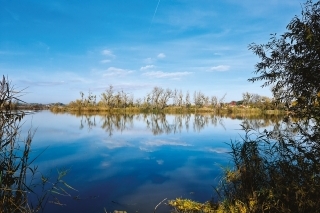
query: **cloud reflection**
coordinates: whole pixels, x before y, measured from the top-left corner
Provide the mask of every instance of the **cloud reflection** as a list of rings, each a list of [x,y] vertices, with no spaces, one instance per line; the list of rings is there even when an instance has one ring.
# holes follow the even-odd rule
[[[143,145],[148,146],[169,146],[167,145],[174,146],[191,146],[191,145],[184,142],[175,141],[163,140],[158,140],[160,139],[156,140],[148,141],[142,143]]]
[[[117,140],[110,138],[108,139],[103,141],[103,144],[109,149],[114,149],[124,147],[134,146],[133,145],[126,141],[122,140]]]

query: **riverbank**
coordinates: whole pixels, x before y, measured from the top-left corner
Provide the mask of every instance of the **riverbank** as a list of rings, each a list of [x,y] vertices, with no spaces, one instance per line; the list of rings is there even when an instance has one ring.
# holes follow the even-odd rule
[[[90,107],[78,107],[58,106],[54,106],[49,108],[52,113],[67,112],[73,114],[91,114],[120,113],[124,114],[131,113],[154,113],[177,114],[188,114],[206,113],[220,115],[250,116],[257,115],[255,116],[266,115],[284,115],[288,113],[284,110],[280,110],[276,109],[272,110],[264,110],[259,108],[245,107],[240,107],[236,106],[216,108],[206,107],[166,107],[162,109],[150,108],[129,107],[123,108],[98,107],[94,106]]]

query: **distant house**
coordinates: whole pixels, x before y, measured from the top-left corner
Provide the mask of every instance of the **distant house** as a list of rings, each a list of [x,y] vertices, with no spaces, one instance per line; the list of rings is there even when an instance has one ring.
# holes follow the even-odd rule
[[[229,104],[230,107],[233,107],[237,105],[237,102],[235,101],[231,101]]]

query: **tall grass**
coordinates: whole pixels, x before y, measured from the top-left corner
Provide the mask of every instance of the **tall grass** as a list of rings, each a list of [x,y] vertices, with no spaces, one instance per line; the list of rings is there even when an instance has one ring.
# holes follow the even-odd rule
[[[30,155],[31,148],[34,131],[29,131],[25,139],[20,139],[20,134],[21,122],[25,114],[23,111],[18,111],[10,107],[13,101],[21,101],[19,98],[20,93],[15,89],[7,79],[3,75],[3,78],[0,82],[0,212],[3,213],[17,213],[15,212],[31,213],[43,211],[45,206],[50,199],[58,200],[57,193],[64,195],[69,195],[68,189],[74,190],[69,185],[64,182],[62,178],[67,173],[64,171],[59,171],[57,179],[54,180],[47,178],[38,171],[38,167],[32,165],[37,158],[31,159]],[[32,197],[35,199],[30,199]]]
[[[131,113],[155,113],[178,114],[186,114],[191,113],[195,114],[200,113],[208,113],[218,115],[227,116],[225,115],[234,116],[240,116],[244,117],[253,116],[262,116],[266,114],[273,115],[284,115],[287,113],[282,110],[264,110],[259,108],[255,108],[231,107],[216,108],[208,107],[193,107],[195,106],[187,107],[181,107],[169,106],[162,109],[151,108],[137,107],[114,108],[99,106],[81,107],[59,106],[51,106],[50,111],[55,113],[62,112],[68,112],[73,114],[76,113],[81,114],[89,113],[89,112],[98,114],[105,113],[124,113],[122,114]]]
[[[240,141],[235,141],[230,144],[232,161],[234,164],[232,169],[225,169],[223,176],[219,184],[215,189],[220,201],[203,204],[211,210],[205,211],[201,209],[195,209],[198,204],[192,203],[186,208],[185,204],[188,200],[174,200],[168,203],[178,212],[285,212],[320,212],[320,151],[318,139],[309,137],[311,129],[309,125],[308,133],[295,123],[291,123],[290,119],[280,125],[276,125],[272,131],[266,131],[260,132],[247,126],[242,126],[246,134]]]

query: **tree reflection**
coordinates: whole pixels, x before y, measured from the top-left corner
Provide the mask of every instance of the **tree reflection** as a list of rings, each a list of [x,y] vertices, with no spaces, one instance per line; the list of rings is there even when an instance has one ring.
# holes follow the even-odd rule
[[[270,126],[275,126],[273,127],[279,126],[282,120],[281,117],[271,116],[267,117],[265,116],[259,119],[254,119],[244,118],[242,122],[242,126],[246,129],[253,129],[258,130],[258,129]]]
[[[123,131],[132,127],[133,127],[133,115],[125,114],[108,114],[110,115],[105,115],[100,117],[102,121],[102,123],[101,128],[103,129],[111,136],[114,131],[118,131],[123,132]]]
[[[184,131],[189,132],[191,127],[193,132],[200,132],[204,129],[210,126],[217,127],[219,126],[226,130],[224,119],[235,119],[242,120],[242,126],[249,127],[255,129],[278,125],[282,118],[281,116],[268,115],[257,117],[247,117],[243,116],[231,117],[212,114],[166,114],[162,113],[154,114],[113,114],[109,113],[101,114],[89,114],[91,113],[82,114],[74,113],[73,115],[80,117],[80,129],[86,128],[90,130],[94,127],[99,126],[107,132],[109,136],[112,136],[114,132],[122,132],[129,129],[133,129],[135,122],[138,122],[144,124],[146,129],[150,130],[153,135],[170,134],[179,134]]]
[[[86,125],[89,131],[90,130],[98,125],[96,120],[100,120],[101,126],[101,128],[105,130],[109,135],[110,136],[112,136],[113,132],[116,131],[122,132],[125,130],[133,127],[133,121],[134,115],[124,114],[110,114],[106,115],[98,115],[100,116],[94,115],[81,115],[80,125],[80,129],[83,129]]]

